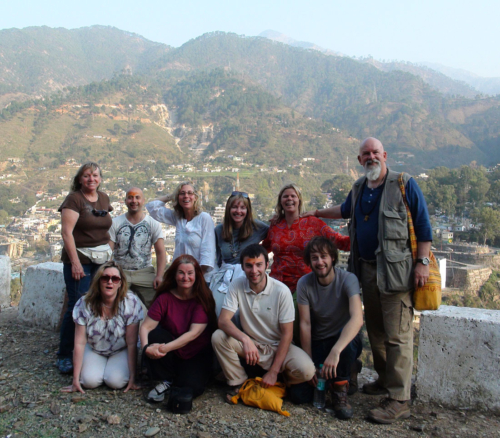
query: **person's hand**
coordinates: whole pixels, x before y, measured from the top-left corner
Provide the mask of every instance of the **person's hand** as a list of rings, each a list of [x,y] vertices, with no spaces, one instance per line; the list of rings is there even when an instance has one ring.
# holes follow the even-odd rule
[[[318,382],[318,381],[317,377],[316,372],[313,377],[308,381],[308,384],[314,387],[316,387]]]
[[[316,217],[316,214],[317,210],[312,210],[314,211],[308,211],[301,214],[300,217],[303,218],[307,217],[312,216]]]
[[[340,353],[333,348],[330,353],[326,359],[323,364],[322,372],[322,376],[327,380],[332,379],[336,376],[336,368],[339,362]]]
[[[130,379],[128,384],[124,391],[124,393],[128,392],[130,390],[136,390],[141,389],[141,386],[136,384],[135,383],[133,379]]]
[[[253,342],[249,339],[247,341],[243,342],[243,350],[247,364],[250,365],[256,365],[260,360],[260,356],[258,350]]]
[[[72,272],[72,278],[76,280],[80,280],[82,278],[86,276],[86,275],[80,261],[77,262],[73,263],[72,264],[71,270]]]
[[[163,277],[162,275],[157,275],[154,280],[153,285],[154,289],[156,290],[161,283],[162,283]]]
[[[429,275],[429,265],[424,265],[421,263],[416,263],[414,271],[414,283],[416,288],[424,286],[427,281],[428,281]]]
[[[169,347],[169,343],[165,343],[167,344],[159,344],[158,350],[162,355],[166,355],[170,350],[171,352],[171,348]]]
[[[73,381],[72,385],[65,387],[61,388],[61,392],[69,393],[78,392],[85,394],[85,391],[83,390],[79,381]]]
[[[145,352],[146,355],[151,359],[158,359],[164,356],[165,356],[166,353],[159,352],[160,344],[153,344],[148,346]]]
[[[270,370],[263,376],[262,380],[261,385],[265,388],[271,387],[275,385],[277,381],[278,373],[278,372],[271,370]]]

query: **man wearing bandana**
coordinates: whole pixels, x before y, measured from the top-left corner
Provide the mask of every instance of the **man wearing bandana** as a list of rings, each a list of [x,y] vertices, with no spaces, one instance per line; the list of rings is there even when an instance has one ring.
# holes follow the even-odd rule
[[[161,283],[166,264],[166,255],[161,225],[160,223],[144,213],[144,196],[142,190],[136,188],[132,188],[127,191],[125,201],[128,209],[127,213],[114,218],[110,232],[110,245],[113,251],[115,261],[124,269],[129,287],[141,300],[148,309],[152,303],[157,286]],[[153,245],[156,253],[157,266],[156,273],[152,263],[152,249]]]

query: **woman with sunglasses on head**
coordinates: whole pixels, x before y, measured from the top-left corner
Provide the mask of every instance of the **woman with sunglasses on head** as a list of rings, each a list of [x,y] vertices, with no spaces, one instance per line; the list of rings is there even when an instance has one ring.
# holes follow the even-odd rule
[[[216,328],[215,302],[205,281],[199,264],[193,256],[185,254],[175,259],[164,275],[163,280],[157,289],[155,299],[149,310],[145,320],[140,329],[140,342],[144,346],[143,355],[150,379],[160,383],[148,393],[148,400],[161,403],[172,386],[189,389],[194,397],[202,394],[211,374],[212,353],[211,336]]]
[[[126,387],[124,392],[138,388],[135,384],[135,376],[137,357],[137,343],[139,323],[144,317],[140,300],[132,293],[128,292],[127,282],[122,268],[112,260],[101,266],[98,270],[86,295],[78,300],[73,310],[73,318],[76,325],[75,334],[73,381],[71,386],[63,388],[62,392],[85,392],[82,387],[91,389],[99,386],[103,383],[115,390]]]
[[[199,196],[193,182],[181,182],[171,195],[165,195],[146,204],[146,208],[152,217],[156,220],[176,227],[174,259],[183,254],[192,255],[200,265],[206,280],[210,281],[211,273],[215,266],[215,258],[216,252],[215,245],[214,222],[209,214],[201,211]],[[173,209],[169,209],[164,205],[171,201]]]
[[[102,180],[101,168],[94,161],[81,165],[72,182],[71,191],[59,208],[61,214],[62,236],[64,244],[61,257],[68,298],[67,309],[62,321],[57,365],[61,373],[71,373],[73,369],[72,361],[75,327],[72,317],[73,306],[89,289],[92,279],[100,265],[106,262],[111,258],[112,252],[108,244],[110,237],[108,231],[113,223],[109,213],[113,210],[108,195],[98,190]]]
[[[219,269],[213,276],[210,285],[216,304],[216,314],[219,315],[221,311],[225,296],[229,288],[230,283],[237,278],[245,275],[241,268],[240,261],[240,252],[249,245],[261,242],[267,235],[269,226],[264,223],[253,218],[251,202],[247,193],[238,191],[233,191],[227,201],[223,223],[216,226],[215,230],[217,250],[217,262]]]

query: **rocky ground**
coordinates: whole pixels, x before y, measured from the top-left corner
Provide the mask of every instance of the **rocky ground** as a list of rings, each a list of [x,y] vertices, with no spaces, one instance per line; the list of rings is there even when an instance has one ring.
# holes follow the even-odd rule
[[[411,437],[422,436],[457,437],[500,437],[500,417],[465,409],[453,410],[414,401],[411,418],[391,425],[375,425],[366,420],[367,413],[377,402],[377,398],[358,393],[349,398],[356,412],[351,421],[339,421],[327,412],[318,411],[311,406],[296,406],[285,400],[284,408],[292,414],[288,418],[273,412],[263,411],[242,405],[232,406],[223,402],[224,388],[213,384],[202,396],[195,400],[193,411],[187,415],[173,415],[161,405],[151,405],[143,399],[148,388],[124,394],[104,387],[88,391],[83,395],[61,393],[59,388],[71,384],[71,377],[60,375],[54,365],[58,341],[58,333],[24,327],[17,322],[17,308],[7,308],[0,312],[0,437],[121,437],[164,436],[205,438],[221,436],[262,437]],[[360,377],[361,383],[373,379],[373,372],[364,369]]]

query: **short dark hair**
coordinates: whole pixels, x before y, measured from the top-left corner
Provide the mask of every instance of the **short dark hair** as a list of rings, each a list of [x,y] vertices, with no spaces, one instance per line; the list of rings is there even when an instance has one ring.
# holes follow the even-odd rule
[[[269,258],[267,250],[262,246],[258,244],[252,244],[243,249],[240,255],[240,263],[243,268],[244,257],[254,258],[258,258],[261,255],[263,255],[265,259],[266,265],[268,264],[269,260]]]
[[[334,267],[338,261],[338,250],[334,243],[329,239],[325,237],[321,236],[314,236],[307,245],[304,251],[304,261],[310,268],[311,264],[311,255],[313,252],[328,253],[332,258]]]

